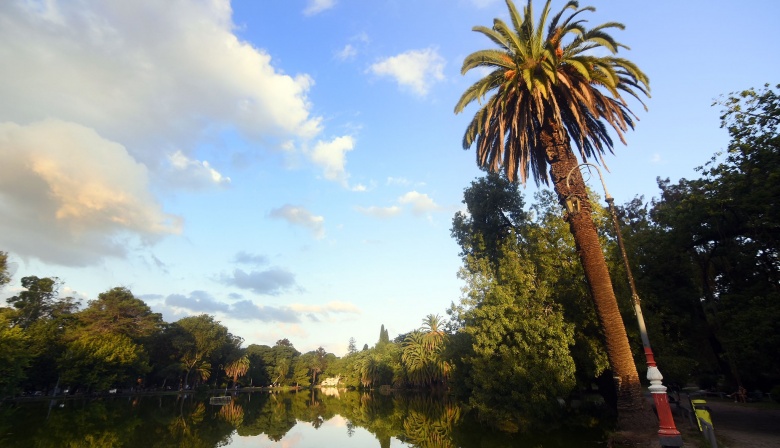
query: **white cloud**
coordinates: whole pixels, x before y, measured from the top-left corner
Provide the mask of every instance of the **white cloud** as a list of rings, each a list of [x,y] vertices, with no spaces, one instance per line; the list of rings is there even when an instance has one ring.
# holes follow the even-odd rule
[[[348,175],[346,171],[346,153],[354,149],[354,139],[350,136],[342,136],[336,138],[329,142],[325,141],[318,141],[314,148],[309,155],[312,162],[323,169],[323,172],[326,179],[339,182],[346,187]]]
[[[442,207],[435,203],[435,201],[426,194],[420,193],[416,191],[410,191],[398,198],[397,203],[401,205],[395,205],[387,207],[379,207],[375,206],[365,207],[356,207],[356,210],[365,215],[380,219],[385,219],[394,217],[400,215],[403,211],[403,206],[409,206],[413,215],[420,216],[428,214],[442,210]]]
[[[179,150],[167,157],[171,168],[168,174],[165,178],[166,183],[173,184],[180,187],[199,188],[214,185],[226,185],[230,183],[231,179],[222,175],[222,174],[210,166],[209,162],[194,160],[189,158]]]
[[[398,198],[398,202],[401,204],[407,204],[411,205],[413,215],[419,216],[428,213],[437,211],[442,208],[434,202],[427,194],[423,194],[416,191],[411,191]]]
[[[353,59],[357,55],[357,51],[355,47],[350,44],[346,44],[344,48],[336,53],[336,58],[342,61]]]
[[[304,9],[303,13],[308,16],[315,15],[321,12],[331,8],[335,6],[335,0],[309,0],[307,7]]]
[[[400,214],[402,210],[400,207],[396,206],[384,207],[371,206],[369,207],[356,207],[357,211],[361,213],[375,218],[384,219],[396,216]]]
[[[359,183],[351,187],[351,191],[358,192],[364,192],[368,191],[368,187],[367,187],[364,185]]]
[[[372,65],[369,69],[371,73],[381,76],[388,76],[392,78],[402,87],[410,90],[420,96],[426,96],[434,82],[444,81],[443,70],[446,63],[433,47],[421,50],[413,50],[384,59]]]
[[[0,169],[0,246],[20,254],[59,264],[80,266],[94,263],[106,257],[123,257],[128,249],[126,241],[118,241],[130,235],[147,242],[167,234],[180,233],[181,219],[163,212],[159,204],[149,191],[149,178],[147,168],[135,160],[122,145],[104,138],[92,129],[77,124],[56,120],[48,120],[24,126],[8,122],[0,124],[0,151],[3,155]]]
[[[307,93],[314,83],[308,75],[289,76],[274,67],[269,54],[239,39],[233,32],[232,13],[229,0],[160,2],[156,0],[135,0],[131,2],[106,2],[102,0],[83,0],[78,2],[0,2],[0,47],[4,68],[0,73],[0,120],[27,123],[52,117],[81,124],[94,129],[106,138],[122,143],[135,158],[155,171],[163,155],[178,147],[187,155],[205,133],[216,134],[227,128],[236,128],[247,136],[275,144],[291,139],[311,139],[321,131],[320,118],[311,116]]]
[[[314,215],[309,211],[302,207],[294,206],[286,203],[284,206],[272,210],[269,214],[270,217],[284,220],[293,225],[298,225],[307,228],[314,234],[315,238],[320,239],[325,236],[324,223],[324,217]]]

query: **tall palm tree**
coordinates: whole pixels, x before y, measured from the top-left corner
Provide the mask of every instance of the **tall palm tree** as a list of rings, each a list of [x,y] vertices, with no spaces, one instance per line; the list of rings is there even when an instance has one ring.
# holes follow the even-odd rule
[[[463,141],[464,150],[475,144],[478,166],[493,172],[504,171],[510,181],[526,181],[530,174],[537,184],[552,182],[561,206],[572,196],[580,201],[580,210],[567,214],[570,229],[575,239],[593,300],[605,335],[607,352],[618,386],[618,403],[621,423],[625,427],[635,413],[644,408],[639,379],[594,223],[584,181],[577,167],[580,162],[572,148],[573,141],[583,162],[596,158],[601,161],[604,153],[613,149],[612,132],[625,144],[624,133],[634,126],[635,116],[628,107],[624,96],[632,96],[644,106],[639,94],[649,96],[648,78],[634,63],[617,56],[619,48],[629,48],[614,40],[607,30],[624,28],[623,24],[611,22],[587,29],[581,15],[596,10],[591,7],[579,8],[578,2],[569,0],[559,13],[550,17],[551,0],[547,0],[537,24],[532,9],[532,0],[519,12],[511,0],[506,0],[511,20],[511,26],[496,18],[492,28],[477,26],[472,29],[483,34],[499,47],[475,52],[465,58],[462,68],[463,74],[474,68],[488,69],[489,73],[466,90],[455,107],[456,114],[476,100],[481,106],[466,129]]]

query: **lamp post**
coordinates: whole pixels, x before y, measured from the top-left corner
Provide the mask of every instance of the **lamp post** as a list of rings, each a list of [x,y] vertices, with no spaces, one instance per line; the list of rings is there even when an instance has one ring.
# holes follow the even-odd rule
[[[676,428],[666,393],[667,389],[662,383],[663,377],[656,364],[649,340],[638,294],[623,242],[618,219],[614,204],[614,199],[609,193],[599,168],[591,163],[583,163],[571,169],[566,179],[569,188],[569,179],[574,170],[586,166],[595,168],[598,174],[605,193],[605,197],[612,219],[630,287],[635,314],[637,319],[647,364],[647,378],[650,383],[649,389],[653,397],[659,420],[659,429],[658,434],[662,447],[682,447],[683,443],[680,432]],[[580,207],[578,197],[566,198],[567,209],[571,212],[578,212]]]

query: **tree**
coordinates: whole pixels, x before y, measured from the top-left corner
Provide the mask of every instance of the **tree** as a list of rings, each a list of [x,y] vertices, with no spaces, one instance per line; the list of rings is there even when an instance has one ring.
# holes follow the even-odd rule
[[[487,256],[493,264],[497,263],[499,253],[499,247],[503,240],[510,235],[517,235],[511,230],[518,227],[528,217],[524,210],[524,200],[518,189],[519,185],[508,181],[505,176],[495,173],[488,173],[487,175],[476,180],[465,190],[463,202],[467,208],[467,213],[457,212],[453,220],[451,234],[456,240],[461,248],[460,256],[465,257],[470,255],[477,257]]]
[[[310,362],[309,367],[312,374],[312,380],[311,384],[315,385],[317,380],[317,376],[320,372],[324,371],[327,366],[326,359],[327,353],[323,347],[318,347],[318,349],[313,352],[313,356]]]
[[[356,342],[355,338],[351,337],[349,340],[348,349],[348,354],[351,355],[357,353]]]
[[[185,385],[189,384],[189,376],[191,372],[195,371],[203,381],[210,376],[211,364],[208,357],[225,344],[228,334],[227,328],[222,325],[211,316],[202,313],[202,315],[183,318],[173,324],[179,331],[174,341],[174,346],[178,352],[178,359],[182,364],[186,373],[184,381]]]
[[[7,302],[17,309],[17,315],[13,320],[16,325],[26,328],[38,320],[50,317],[58,291],[59,282],[57,278],[39,278],[36,276],[28,276],[21,279],[21,286],[27,290],[21,292],[17,295],[7,299]]]
[[[390,342],[388,329],[387,331],[382,323],[380,330],[379,341],[378,339],[377,346],[379,346]]]
[[[574,344],[573,326],[565,321],[560,307],[552,300],[551,289],[544,278],[538,276],[531,261],[521,256],[514,242],[507,242],[502,247],[497,271],[487,260],[470,257],[460,275],[467,283],[460,305],[451,310],[455,319],[461,321],[460,338],[465,339],[457,342],[466,346],[457,356],[461,365],[457,381],[465,384],[465,389],[470,391],[469,404],[478,410],[481,419],[491,421],[507,430],[516,430],[533,423],[532,418],[548,418],[560,410],[555,398],[567,396],[575,384],[574,375],[575,365],[568,347]]]
[[[118,384],[126,383],[137,374],[142,374],[148,371],[148,356],[142,346],[133,342],[129,337],[121,334],[109,333],[100,335],[79,331],[77,337],[67,345],[67,349],[60,358],[59,362],[62,367],[62,380],[67,384],[81,384],[99,389],[107,389]]]
[[[161,330],[163,323],[161,314],[153,312],[145,302],[133,296],[132,292],[126,288],[116,287],[99,295],[97,300],[90,301],[86,309],[79,313],[79,319],[89,332],[99,334],[111,333],[122,334],[129,337],[135,341],[140,341],[148,338]]]
[[[232,380],[234,385],[237,383],[239,377],[243,376],[248,372],[250,365],[250,361],[248,356],[244,355],[226,365],[224,369],[226,373]]]
[[[275,367],[274,372],[276,375],[272,383],[273,385],[282,384],[289,373],[291,365],[291,359],[283,358],[279,359]]]
[[[622,427],[643,426],[649,421],[636,368],[605,260],[591,215],[592,208],[571,142],[575,144],[583,161],[601,157],[613,148],[609,128],[624,142],[624,132],[634,127],[634,117],[622,94],[634,97],[641,103],[640,94],[648,95],[648,78],[634,63],[616,56],[620,47],[628,48],[613,39],[606,30],[625,27],[613,21],[587,30],[578,15],[595,9],[591,7],[578,9],[578,3],[570,0],[558,14],[550,18],[550,0],[546,2],[537,26],[530,0],[521,15],[511,0],[507,0],[512,27],[496,18],[492,29],[479,25],[473,29],[490,38],[499,48],[478,51],[467,56],[462,67],[462,74],[474,68],[486,68],[492,71],[466,90],[454,108],[457,114],[474,101],[482,104],[467,127],[463,140],[464,150],[476,145],[477,162],[480,167],[495,172],[502,170],[510,181],[526,181],[529,175],[538,183],[552,182],[560,204],[565,206],[567,199],[580,204],[567,218],[604,333],[608,356],[618,383],[619,422]],[[607,51],[609,55],[600,57],[596,50]],[[491,91],[495,94],[483,101]],[[636,418],[639,411],[645,417]]]
[[[0,398],[4,398],[8,396],[12,396],[20,390],[19,386],[26,377],[26,372],[31,363],[32,355],[33,355],[29,349],[29,343],[27,334],[19,326],[12,326],[7,313],[0,311]]]
[[[780,345],[780,305],[778,287],[780,282],[780,215],[778,211],[780,188],[780,96],[766,84],[762,90],[750,89],[730,94],[716,103],[722,107],[721,126],[727,129],[731,138],[726,154],[718,154],[698,170],[703,176],[699,179],[682,179],[676,184],[660,179],[661,198],[653,203],[651,214],[658,236],[653,239],[655,248],[659,242],[670,248],[663,254],[665,267],[672,256],[688,269],[677,269],[675,273],[686,272],[689,285],[687,294],[674,293],[675,304],[662,303],[662,308],[688,306],[691,314],[708,323],[702,330],[709,340],[709,347],[700,343],[692,348],[702,374],[710,374],[716,378],[723,372],[732,391],[742,384],[750,389],[768,389],[780,379],[780,364],[777,350]],[[719,364],[715,369],[704,354],[716,353]],[[681,284],[669,282],[667,276],[663,284]]]

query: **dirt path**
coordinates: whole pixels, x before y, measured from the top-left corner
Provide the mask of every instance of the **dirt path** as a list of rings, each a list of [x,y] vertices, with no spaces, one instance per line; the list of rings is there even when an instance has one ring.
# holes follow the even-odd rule
[[[780,409],[767,403],[735,403],[724,399],[701,397],[707,399],[707,405],[710,409],[719,448],[780,448]],[[686,411],[690,409],[687,399],[683,396],[682,409],[672,405],[676,428],[681,432],[686,448],[710,448],[710,444],[706,441],[699,431],[697,425],[690,420]],[[622,448],[661,448],[657,435],[653,432],[646,434],[640,434],[620,433],[616,434],[608,446]]]
[[[719,448],[780,448],[780,409],[769,407],[767,403],[735,403],[725,399],[701,397],[706,399],[707,405],[710,409]],[[682,434],[687,446],[709,447],[694,425],[684,417],[685,412],[675,412],[675,422]],[[684,397],[682,403],[684,408],[691,409]]]
[[[736,403],[717,400],[707,400],[710,407],[716,434],[720,442],[719,448],[780,448],[780,409],[761,409],[752,404]]]

